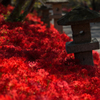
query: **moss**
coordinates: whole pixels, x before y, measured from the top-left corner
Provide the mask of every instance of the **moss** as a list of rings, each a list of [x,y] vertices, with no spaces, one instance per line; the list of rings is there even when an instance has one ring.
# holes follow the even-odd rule
[[[58,20],[58,24],[60,25],[63,24],[61,25],[68,23],[69,22],[82,21],[96,18],[100,17],[100,15],[95,11],[93,11],[89,9],[82,7],[79,6],[79,7],[74,8],[73,10],[68,13],[65,14],[67,15],[65,15]]]
[[[96,12],[89,9],[87,9],[83,7],[77,7],[70,12],[65,15],[66,19],[69,21],[79,21],[83,20],[92,19],[99,17],[99,14]]]

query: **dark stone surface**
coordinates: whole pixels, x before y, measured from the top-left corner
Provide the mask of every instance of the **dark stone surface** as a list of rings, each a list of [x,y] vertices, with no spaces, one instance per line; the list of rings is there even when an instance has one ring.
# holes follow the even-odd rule
[[[90,41],[92,42],[83,43],[79,43],[77,44],[73,42],[67,42],[66,45],[66,49],[67,53],[78,53],[82,52],[91,51],[95,49],[99,49],[99,43],[96,38],[94,38]]]
[[[90,24],[88,23],[85,23],[81,24],[71,25],[72,30],[73,34],[72,33],[73,39],[73,40],[75,43],[79,43],[90,42],[91,40],[91,35],[90,28]]]
[[[57,21],[58,25],[70,25],[74,24],[87,23],[93,22],[100,21],[100,15],[95,11],[93,11],[87,8],[81,7],[77,7],[75,8],[71,11],[68,13],[67,13]]]
[[[75,58],[79,60],[81,65],[92,65],[93,66],[94,65],[93,60],[92,51],[85,51],[87,52],[75,53],[74,52]]]
[[[51,10],[51,5],[42,5],[40,8],[40,10],[43,10],[47,9]]]

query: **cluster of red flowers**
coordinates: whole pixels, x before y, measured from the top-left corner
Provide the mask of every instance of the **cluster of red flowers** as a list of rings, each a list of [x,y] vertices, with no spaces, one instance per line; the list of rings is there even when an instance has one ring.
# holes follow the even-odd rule
[[[50,28],[46,28],[46,27],[36,15],[32,14],[28,14],[25,21],[23,22],[6,22],[5,23],[3,14],[4,15],[7,9],[5,8],[1,5],[0,8],[2,7],[3,11],[0,12],[0,100],[100,100],[100,60],[99,55],[97,52],[93,51],[94,64],[96,65],[92,66],[84,66],[80,65],[78,61],[74,59],[74,54],[67,54],[66,50],[65,49],[65,43],[72,40],[65,34],[59,34],[59,33],[51,24]],[[9,6],[9,9],[12,10],[12,7]]]
[[[62,11],[66,13],[67,12],[69,12],[73,9],[69,8],[63,8]]]

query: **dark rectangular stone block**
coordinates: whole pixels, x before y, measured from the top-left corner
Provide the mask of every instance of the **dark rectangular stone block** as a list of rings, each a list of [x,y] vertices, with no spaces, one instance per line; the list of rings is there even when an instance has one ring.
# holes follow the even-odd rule
[[[59,18],[63,16],[61,14],[54,14],[54,15],[51,15],[48,17],[53,18],[58,20]],[[56,22],[56,23],[58,23]],[[59,25],[57,24],[57,25]]]
[[[73,42],[68,42],[66,43],[66,47],[67,53],[77,53],[81,52],[90,51],[97,49],[99,49],[99,43],[96,38],[94,38],[90,41],[92,42],[81,43],[77,43],[77,44]]]
[[[91,36],[90,27],[90,23],[87,23],[83,24],[71,25],[72,30],[73,34],[72,33],[73,39],[73,40],[75,43],[79,43],[90,42],[91,40]]]
[[[76,59],[78,59],[80,62],[80,64],[85,65],[92,65],[93,66],[94,65],[93,60],[92,51],[88,51],[86,52],[76,53],[74,54]]]

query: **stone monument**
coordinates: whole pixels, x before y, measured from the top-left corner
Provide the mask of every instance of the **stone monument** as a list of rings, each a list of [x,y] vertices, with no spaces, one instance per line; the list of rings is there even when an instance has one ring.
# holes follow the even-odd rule
[[[49,11],[51,8],[47,5],[43,5],[40,7],[41,13],[41,17],[42,15],[41,21],[42,21],[46,24],[48,25],[45,27],[49,28],[50,26],[50,22],[51,18],[49,17],[50,15]]]
[[[62,4],[67,4],[68,2],[68,0],[46,0],[46,4],[52,4],[53,13],[54,14],[49,17],[54,18],[54,26],[58,31],[62,33],[63,31],[63,27],[58,25],[57,22],[58,19],[62,17]]]
[[[92,50],[97,49],[99,49],[99,43],[95,38],[91,38],[90,25],[91,22],[96,22],[100,21],[100,17],[98,13],[89,9],[87,9],[83,7],[77,7],[75,8],[71,11],[59,19],[57,23],[59,24],[57,25],[71,25],[72,31],[73,41],[71,42],[67,42],[66,45],[66,49],[67,53],[74,53],[76,59],[79,59],[81,64],[84,65],[94,65],[93,62]]]

